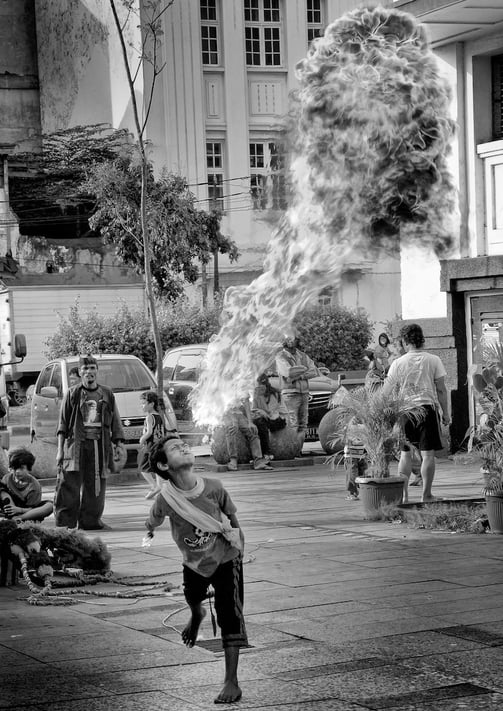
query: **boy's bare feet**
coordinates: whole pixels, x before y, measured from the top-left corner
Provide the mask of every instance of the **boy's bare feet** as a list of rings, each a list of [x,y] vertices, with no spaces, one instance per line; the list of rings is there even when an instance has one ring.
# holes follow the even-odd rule
[[[238,702],[241,698],[242,692],[237,682],[229,681],[225,682],[219,694],[214,700],[214,704],[220,704],[233,703]]]
[[[193,608],[191,617],[188,623],[181,633],[182,639],[187,647],[191,648],[195,645],[201,623],[206,614],[206,610],[201,606],[198,608]]]

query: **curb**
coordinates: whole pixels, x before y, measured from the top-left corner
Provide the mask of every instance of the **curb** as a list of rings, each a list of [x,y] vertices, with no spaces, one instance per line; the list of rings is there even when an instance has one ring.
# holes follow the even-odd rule
[[[286,460],[273,460],[270,464],[274,469],[293,468],[302,468],[324,463],[326,456],[317,455],[313,456],[305,456],[302,460],[298,459]],[[137,469],[127,468],[118,473],[111,474],[106,477],[107,481],[107,485],[118,485],[124,483],[131,483],[144,481],[140,473]],[[204,455],[196,456],[195,466],[206,470],[212,472],[220,473],[229,471],[226,464],[219,464],[211,457]],[[39,478],[40,485],[52,486],[56,485],[57,477]],[[264,471],[262,470],[255,470],[248,464],[238,464],[238,471]]]
[[[303,459],[277,460],[270,461],[269,464],[273,469],[294,468],[302,468],[324,463],[327,455],[315,455],[313,456],[304,456]],[[196,465],[203,468],[208,471],[220,473],[229,471],[226,464],[219,464],[211,457],[204,456],[196,457]],[[238,464],[238,471],[265,471],[263,470],[255,470],[251,464]]]
[[[30,433],[30,426],[28,425],[9,425],[7,428],[11,436],[22,435],[29,435]]]

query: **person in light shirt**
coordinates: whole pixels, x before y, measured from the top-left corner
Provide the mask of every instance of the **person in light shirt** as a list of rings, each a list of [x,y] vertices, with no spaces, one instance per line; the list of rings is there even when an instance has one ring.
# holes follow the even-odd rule
[[[383,392],[389,391],[397,383],[410,393],[418,407],[423,409],[424,417],[418,422],[406,416],[402,422],[405,438],[402,444],[398,472],[405,480],[403,502],[408,502],[408,484],[412,469],[411,444],[418,448],[422,456],[421,473],[423,489],[422,494],[422,502],[436,501],[431,491],[435,472],[435,451],[443,448],[440,429],[439,416],[444,425],[450,425],[447,388],[445,384],[446,370],[440,358],[422,349],[425,341],[422,329],[418,324],[412,323],[402,327],[400,334],[405,353],[391,363]]]

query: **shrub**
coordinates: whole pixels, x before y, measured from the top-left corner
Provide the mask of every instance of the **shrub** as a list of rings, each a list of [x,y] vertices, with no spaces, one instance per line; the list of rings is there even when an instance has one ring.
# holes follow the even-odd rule
[[[299,347],[303,350],[316,362],[323,363],[330,371],[363,369],[362,356],[372,337],[373,324],[365,312],[353,310],[338,306],[328,308],[310,309],[305,311],[296,318],[296,324],[299,335]]]
[[[78,300],[71,308],[67,317],[61,317],[56,333],[47,340],[46,357],[51,358],[88,352],[101,353],[119,353],[136,355],[151,368],[155,368],[155,349],[150,320],[143,310],[131,310],[125,303],[111,316],[101,316],[97,309],[82,312]],[[372,325],[366,314],[341,307],[321,308],[304,311],[296,320],[299,333],[300,347],[316,362],[321,362],[331,370],[348,370],[362,368],[362,355],[371,338]],[[181,301],[175,304],[159,305],[157,315],[162,346],[164,351],[177,346],[207,342],[212,334],[219,330],[219,316],[221,308],[219,304],[205,311]]]
[[[89,352],[94,353],[119,353],[136,355],[151,368],[155,368],[155,346],[149,317],[142,309],[132,310],[124,303],[113,316],[101,316],[97,310],[82,312],[77,301],[71,308],[67,317],[61,317],[56,333],[46,341],[47,348],[45,355],[50,359],[63,356]],[[180,345],[208,341],[211,335],[218,330],[219,307],[203,312],[182,302],[176,305],[160,306],[157,312],[162,345],[164,350]]]

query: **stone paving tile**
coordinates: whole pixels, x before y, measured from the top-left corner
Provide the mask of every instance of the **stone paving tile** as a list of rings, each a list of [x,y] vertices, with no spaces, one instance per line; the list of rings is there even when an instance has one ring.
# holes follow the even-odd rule
[[[500,711],[503,707],[503,695],[499,694],[483,694],[475,696],[463,697],[451,699],[444,699],[436,701],[426,702],[422,700],[417,703],[413,702],[409,704],[391,707],[394,711]]]
[[[110,621],[117,625],[141,631],[148,629],[149,631],[156,628],[161,632],[163,629],[162,621],[169,616],[169,624],[179,623],[189,618],[190,613],[184,601],[178,601],[178,604],[155,607],[148,610],[139,610],[138,608],[120,611],[119,609],[110,615],[100,615],[100,621]],[[211,628],[211,621],[203,622],[203,627]]]
[[[450,598],[447,600],[437,601],[429,600],[419,605],[415,599],[408,609],[411,613],[423,616],[443,616],[446,612],[450,615],[461,613],[464,618],[466,612],[480,609],[481,601],[478,596],[474,596],[472,590],[471,595],[462,595],[458,600]],[[489,596],[484,595],[484,606],[496,610],[503,607],[503,598],[501,593]],[[503,619],[503,614],[500,618]]]
[[[275,676],[284,680],[288,680],[299,681],[306,678],[320,677],[335,674],[365,669],[372,669],[386,665],[386,661],[377,657],[369,657],[367,658],[322,665],[305,667],[300,669],[276,673]]]
[[[456,683],[456,679],[451,676],[430,670],[428,672],[416,671],[409,669],[398,664],[387,666],[381,666],[373,669],[357,670],[343,673],[317,677],[302,680],[302,688],[309,689],[321,695],[343,699],[354,702],[361,702],[371,708],[379,708],[368,701],[390,696],[390,690],[396,695],[408,693]]]
[[[330,699],[326,698],[318,701],[305,701],[301,703],[291,703],[283,704],[281,703],[264,706],[267,711],[370,711],[368,708],[359,704],[354,704],[344,700]],[[246,709],[246,705],[243,706],[241,701],[240,706]]]
[[[210,706],[197,706],[190,702],[170,696],[161,692],[147,692],[136,694],[100,697],[80,700],[71,700],[71,706],[67,700],[59,700],[27,707],[18,707],[20,711],[71,711],[108,711],[167,711],[193,711],[197,709],[210,709]],[[17,707],[9,707],[14,709]]]
[[[477,629],[482,631],[486,631],[491,634],[499,634],[503,636],[503,619],[498,621],[494,621],[490,623],[486,623],[484,622],[477,624]]]
[[[0,708],[8,708],[15,704],[36,703],[40,702],[45,703],[66,699],[69,708],[72,704],[74,699],[90,699],[104,695],[108,696],[110,692],[94,683],[86,683],[71,674],[65,675],[49,675],[46,667],[34,667],[30,671],[27,684],[27,676],[25,668],[17,668],[11,671],[2,671],[0,702]]]
[[[82,634],[90,634],[103,632],[104,623],[93,619],[84,617],[82,618],[74,614],[71,619],[62,621],[53,619],[45,621],[40,620],[38,624],[31,626],[28,620],[23,620],[21,623],[17,622],[9,623],[9,627],[0,627],[0,643],[10,645],[12,639],[20,640],[25,639],[31,640],[33,637],[33,630],[36,629],[38,635],[46,638]]]
[[[127,653],[123,655],[117,654],[104,657],[97,662],[94,658],[75,659],[52,662],[49,667],[67,673],[73,673],[84,676],[95,673],[98,664],[100,672],[106,673],[111,672],[157,668],[176,667],[180,665],[197,665],[218,661],[217,657],[200,648],[196,647],[189,649],[182,645],[176,645],[176,649],[172,646],[170,653],[155,651]]]
[[[493,585],[477,590],[477,595],[474,597],[473,589],[458,585],[454,586],[449,583],[448,587],[435,590],[416,591],[411,599],[411,594],[396,594],[394,588],[387,593],[383,592],[379,597],[379,602],[383,604],[388,604],[392,603],[394,607],[408,607],[411,611],[416,606],[432,605],[443,603],[445,612],[445,602],[451,609],[451,603],[455,601],[468,599],[473,600],[477,600],[480,608],[481,603],[486,604],[487,598],[498,597],[503,600],[503,585]]]
[[[384,575],[388,584],[408,582],[412,583],[417,581],[424,580],[424,576],[417,574],[414,570],[394,567],[386,569],[385,574],[380,570],[358,569],[353,566],[344,571],[332,570],[329,566],[323,567],[319,566],[303,566],[299,567],[291,566],[276,566],[265,573],[264,578],[271,581],[294,587],[317,584],[322,585],[333,583],[352,582],[358,581],[367,586],[375,579],[382,585]]]
[[[372,697],[363,699],[363,703],[376,711],[390,709],[399,709],[404,705],[412,703],[418,708],[424,708],[424,705],[430,702],[438,705],[437,708],[442,708],[443,702],[449,699],[462,699],[466,702],[479,696],[485,697],[487,694],[485,689],[468,683],[460,683],[456,684],[448,685],[400,694],[393,693],[379,697]]]
[[[473,650],[473,654],[478,654],[479,650],[486,649],[483,645],[470,640],[457,637],[448,637],[437,631],[426,630],[412,633],[395,635],[345,644],[343,650],[348,654],[367,656],[381,655],[383,658],[393,661],[408,659],[414,660],[419,657],[428,656],[436,653],[445,652],[449,653],[467,650]]]
[[[107,674],[99,672],[88,677],[82,677],[85,683],[92,683],[106,689],[107,693],[120,694],[126,694],[150,691],[163,691],[177,689],[181,687],[195,688],[201,685],[221,685],[224,677],[224,659],[215,657],[213,661],[205,663],[183,665],[123,671],[115,671]],[[246,679],[244,675],[240,673],[240,680]],[[252,679],[257,677],[251,675]]]
[[[279,630],[273,626],[265,626],[257,625],[250,621],[246,617],[246,625],[249,643],[255,646],[260,646],[272,643],[288,643],[292,641],[292,635],[286,632]]]
[[[0,644],[0,669],[4,670],[13,668],[14,667],[30,667],[43,666],[43,663],[26,654],[16,652]]]
[[[167,656],[177,654],[176,646],[166,640],[123,628],[117,628],[114,632],[108,630],[99,634],[72,635],[52,639],[39,638],[36,645],[28,639],[14,639],[9,642],[9,647],[20,652],[30,653],[36,659],[46,662],[54,662],[62,659],[105,658],[122,650],[126,654],[136,651],[164,651]]]
[[[338,617],[343,617],[343,625],[348,626],[370,622],[379,622],[398,619],[397,609],[393,604],[393,600],[374,604],[362,601],[346,601],[332,604],[305,606],[300,608],[253,615],[248,614],[246,619],[258,624],[267,624],[276,626],[291,622],[304,622],[323,623],[323,618],[330,618],[331,623]],[[400,609],[399,615],[401,619],[417,619],[421,615],[411,612],[408,608]]]
[[[461,621],[467,625],[476,625],[480,623],[495,623],[503,621],[503,599],[497,608],[486,608],[471,610],[467,610],[461,613],[448,614],[446,607],[446,613],[438,614],[434,619],[442,624],[438,626],[455,626]]]
[[[305,620],[294,622],[274,624],[276,628],[285,633],[311,640],[323,641],[330,643],[338,644],[355,640],[372,639],[376,637],[385,637],[390,635],[416,632],[441,627],[441,623],[436,618],[425,620],[418,618],[391,618],[382,622],[370,622],[366,624],[349,623],[345,620],[345,616],[320,621],[316,620],[311,621]]]
[[[467,640],[452,638],[446,638],[436,632],[418,632],[418,633],[364,640],[359,642],[349,641],[341,645],[301,640],[292,641],[288,644],[271,648],[250,649],[241,654],[240,669],[252,670],[265,676],[286,673],[297,673],[312,667],[364,660],[370,657],[380,659],[385,664],[396,663],[404,659],[409,659],[413,662],[416,658],[442,652],[470,650],[475,654],[483,647]]]
[[[267,709],[271,706],[282,704],[287,711],[289,704],[294,703],[300,706],[307,702],[327,698],[327,693],[320,694],[304,685],[300,685],[293,682],[286,682],[275,679],[258,679],[260,680],[240,681],[243,695],[239,705],[239,709],[248,708]],[[181,687],[170,690],[170,694],[189,700],[195,705],[199,706],[216,696],[220,690],[221,685],[207,685],[209,686]]]
[[[450,573],[449,569],[445,570],[441,577],[446,581],[461,583],[465,586],[475,588],[502,582],[502,578],[501,565],[498,570],[493,569],[484,574],[473,573],[473,568],[469,573],[471,574],[464,574],[461,580],[456,570]],[[478,570],[478,567],[474,570]]]
[[[503,648],[499,647],[479,649],[476,654],[470,651],[463,651],[446,654],[432,654],[427,657],[417,658],[413,660],[402,660],[401,664],[405,666],[413,665],[413,668],[426,671],[433,669],[488,688],[492,691],[503,693]]]

